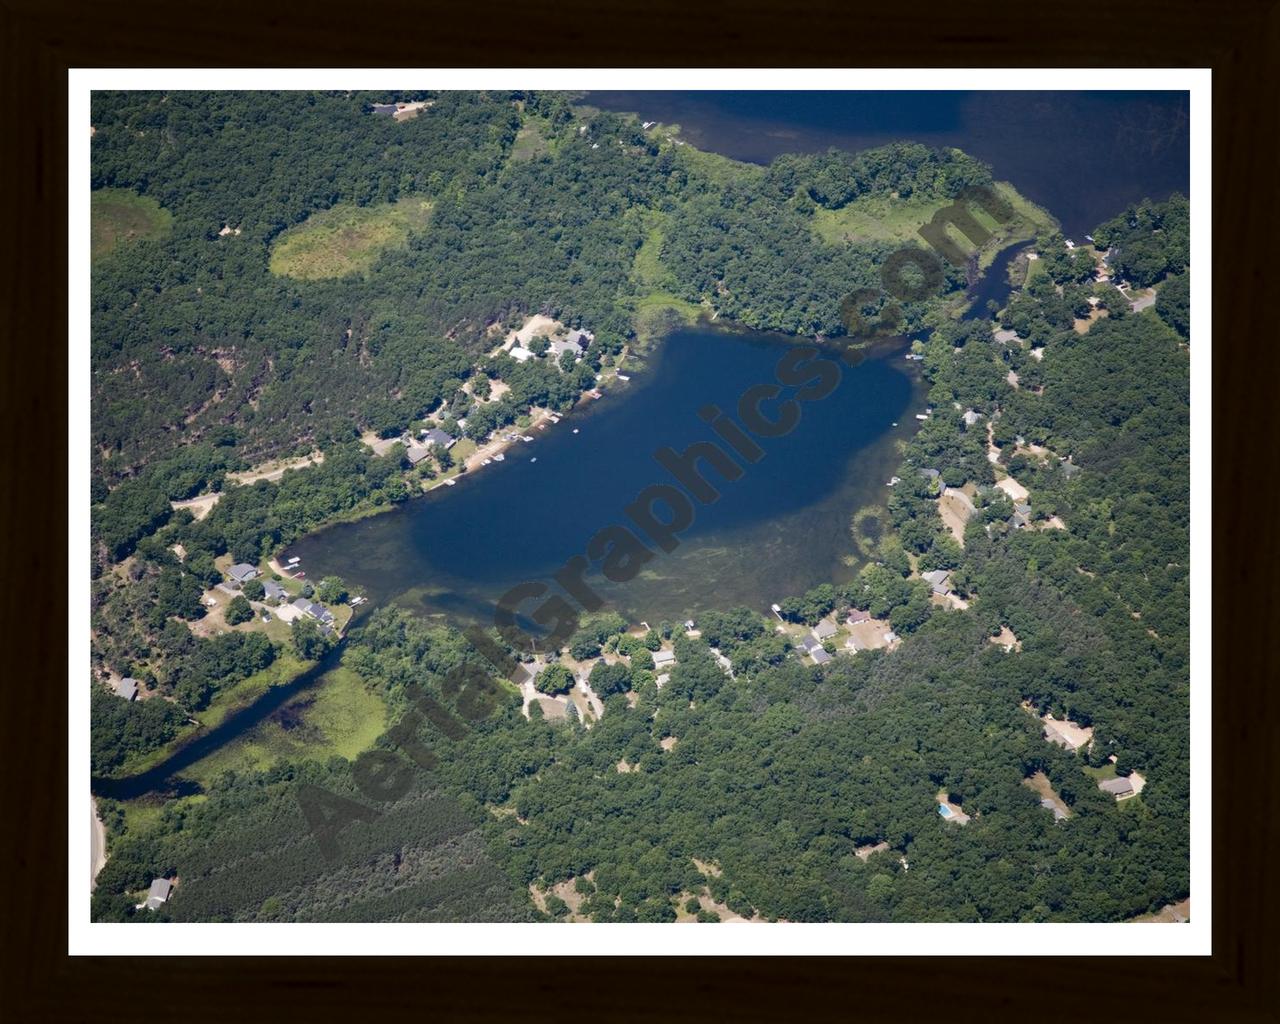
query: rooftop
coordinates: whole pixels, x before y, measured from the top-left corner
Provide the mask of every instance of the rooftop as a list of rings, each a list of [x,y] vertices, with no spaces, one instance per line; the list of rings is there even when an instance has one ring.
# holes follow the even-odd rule
[[[228,572],[228,577],[235,582],[243,582],[255,578],[258,574],[258,570],[254,566],[247,563],[238,563],[231,566]]]

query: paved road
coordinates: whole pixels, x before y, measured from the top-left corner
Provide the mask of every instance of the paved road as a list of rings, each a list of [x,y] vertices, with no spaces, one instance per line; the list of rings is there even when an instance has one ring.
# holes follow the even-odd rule
[[[91,796],[91,892],[96,884],[96,877],[106,860],[105,849],[105,829],[97,814],[96,803]]]

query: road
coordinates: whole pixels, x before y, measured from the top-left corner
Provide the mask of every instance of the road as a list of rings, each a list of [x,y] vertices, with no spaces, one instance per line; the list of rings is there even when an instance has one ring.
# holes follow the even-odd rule
[[[91,892],[96,884],[96,877],[106,860],[105,847],[105,829],[97,814],[96,803],[91,796]]]

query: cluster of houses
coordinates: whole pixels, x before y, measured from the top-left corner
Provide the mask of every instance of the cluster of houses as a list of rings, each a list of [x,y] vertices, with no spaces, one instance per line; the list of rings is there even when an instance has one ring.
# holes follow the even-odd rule
[[[546,355],[550,358],[558,362],[566,351],[572,353],[576,362],[594,339],[594,334],[586,330],[574,329],[569,331],[565,339],[551,339]],[[517,341],[508,351],[508,356],[522,363],[535,358],[535,353],[530,349],[525,347]]]
[[[304,615],[316,621],[319,625],[321,633],[327,636],[335,632],[335,617],[325,606],[300,596],[277,609],[277,615],[281,618],[290,621]],[[233,591],[242,589],[244,583],[259,577],[260,573],[256,567],[247,563],[237,563],[228,569],[226,582],[220,586],[225,590]],[[275,580],[263,578],[264,600],[278,602],[287,602],[288,592]],[[293,558],[283,567],[294,579],[301,578],[306,574],[301,570],[299,559]],[[364,598],[351,598],[352,605],[362,603]]]
[[[437,427],[423,429],[417,439],[407,437],[403,439],[406,449],[406,456],[411,466],[417,466],[437,449],[447,451],[457,443],[457,439],[445,431]]]

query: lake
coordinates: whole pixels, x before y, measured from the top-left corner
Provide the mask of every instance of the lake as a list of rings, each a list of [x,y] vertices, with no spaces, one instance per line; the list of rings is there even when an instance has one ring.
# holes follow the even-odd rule
[[[632,382],[565,417],[536,441],[509,448],[506,459],[384,515],[327,529],[295,543],[286,554],[300,557],[311,579],[333,573],[364,588],[375,603],[389,603],[458,621],[492,621],[488,607],[513,584],[548,578],[601,528],[627,522],[623,510],[647,485],[674,482],[653,455],[664,444],[678,451],[715,435],[697,414],[709,402],[732,411],[748,387],[775,382],[775,365],[796,339],[708,326],[677,331],[667,338]],[[884,499],[886,483],[900,458],[894,445],[919,426],[913,415],[923,409],[922,388],[903,342],[882,346],[853,366],[843,363],[840,383],[827,398],[805,403],[798,427],[784,437],[760,441],[767,454],[734,482],[721,482],[712,469],[705,473],[723,493],[720,501],[700,507],[674,553],[658,552],[634,581],[611,585],[592,572],[587,579],[615,607],[634,621],[679,621],[702,610],[743,604],[766,613],[771,603],[826,581],[848,579],[857,568],[851,516],[861,506]]]
[[[1174,189],[1189,194],[1189,100],[1187,92],[1107,91],[1061,93],[1025,91],[872,92],[737,91],[642,92],[588,92],[585,102],[603,109],[637,113],[645,119],[680,124],[683,138],[699,148],[763,165],[780,154],[822,151],[832,148],[856,151],[899,140],[913,140],[936,146],[956,146],[991,165],[998,180],[1009,180],[1024,195],[1056,215],[1068,236],[1080,237],[1142,198],[1163,199]],[[1079,86],[1089,86],[1087,72]]]

